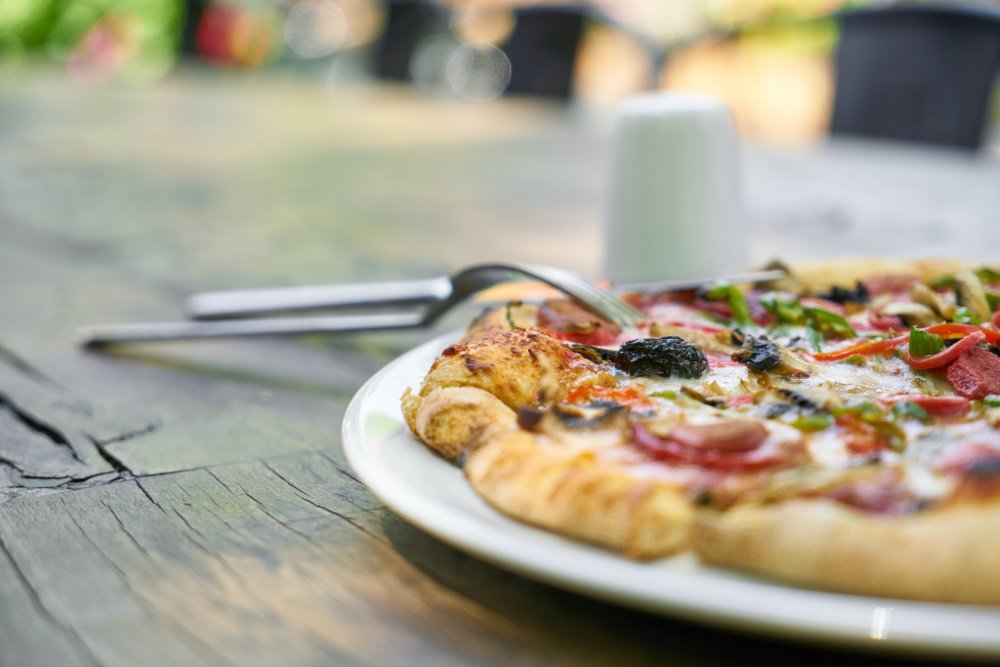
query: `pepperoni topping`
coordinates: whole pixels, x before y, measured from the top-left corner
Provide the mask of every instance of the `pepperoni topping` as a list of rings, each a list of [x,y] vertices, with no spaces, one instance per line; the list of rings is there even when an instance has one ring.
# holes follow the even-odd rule
[[[729,330],[722,327],[699,322],[671,321],[667,321],[662,323],[669,326],[672,326],[684,328],[711,334],[716,334],[722,332],[726,332]]]
[[[913,284],[919,282],[918,278],[910,275],[896,274],[888,274],[869,277],[862,282],[871,296],[875,296],[887,293],[892,293],[907,292]]]
[[[906,326],[900,317],[896,316],[878,314],[870,311],[867,315],[867,323],[870,328],[880,331],[898,331],[905,330]]]
[[[906,394],[890,397],[889,402],[893,403],[906,401],[917,405],[922,408],[930,415],[944,417],[951,417],[962,416],[968,412],[970,404],[967,398],[959,396],[933,396],[917,394]]]
[[[767,445],[768,432],[759,422],[735,421],[712,424],[679,426],[666,438],[658,437],[636,422],[632,426],[632,442],[656,459],[691,464],[711,469],[730,470],[754,470],[777,466],[788,462],[793,456],[792,450]]]
[[[823,309],[840,315],[845,315],[845,307],[841,304],[824,298],[814,297],[801,297],[798,302],[803,306],[806,306]]]
[[[730,357],[711,353],[706,353],[706,358],[711,368],[719,368],[728,367],[743,366],[743,364],[734,360]]]
[[[884,428],[879,428],[875,425],[863,421],[853,414],[842,414],[837,417],[836,421],[841,430],[840,434],[848,451],[853,454],[874,454],[892,447],[892,434]]]
[[[741,394],[729,397],[725,403],[726,407],[732,407],[752,405],[754,401],[754,394]]]
[[[904,513],[915,508],[916,504],[914,500],[898,482],[898,476],[894,471],[888,470],[872,478],[859,481],[829,491],[824,496],[847,506],[870,513],[891,515]]]
[[[694,425],[682,425],[672,431],[670,438],[682,445],[704,451],[713,450],[723,452],[744,452],[756,449],[767,439],[768,431],[757,421],[733,420],[722,422]]]
[[[966,474],[988,466],[1000,464],[1000,451],[987,445],[979,443],[972,443],[947,453],[938,460],[935,467],[940,471],[945,473]]]
[[[537,322],[539,327],[550,333],[553,337],[574,342],[591,345],[607,345],[616,342],[620,334],[618,327],[569,299],[547,300],[539,309]]]
[[[992,394],[1000,394],[1000,358],[985,348],[974,346],[963,351],[947,370],[946,375],[949,382],[959,395],[972,399],[981,399]]]

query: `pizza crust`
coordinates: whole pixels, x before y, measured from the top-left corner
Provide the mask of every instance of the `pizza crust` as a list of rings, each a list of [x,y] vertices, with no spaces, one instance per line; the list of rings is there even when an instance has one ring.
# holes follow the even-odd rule
[[[970,267],[967,262],[955,260],[941,259],[906,260],[864,257],[831,260],[811,262],[791,267],[792,273],[796,279],[814,290],[824,290],[835,286],[850,287],[857,281],[884,275],[910,275],[926,281]]]
[[[477,447],[491,435],[516,427],[516,414],[519,409],[542,402],[556,400],[571,387],[587,384],[613,385],[618,381],[597,365],[572,352],[562,343],[539,332],[515,329],[484,339],[449,347],[434,363],[417,394],[407,389],[402,398],[403,414],[410,429],[436,452],[448,459],[458,458],[462,452]]]
[[[690,504],[679,487],[666,481],[639,478],[600,462],[592,452],[545,442],[547,437],[523,431],[510,431],[485,444],[471,454],[465,466],[465,474],[476,491],[495,508],[514,518],[574,538],[594,543],[640,559],[663,557],[687,549],[691,513]]]
[[[692,546],[700,559],[707,564],[744,571],[798,585],[867,595],[974,604],[1000,604],[1000,579],[995,575],[1000,558],[1000,499],[980,504],[969,504],[904,516],[878,516],[851,509],[831,500],[797,500],[770,505],[737,507],[724,512],[700,509],[694,517],[691,533]]]

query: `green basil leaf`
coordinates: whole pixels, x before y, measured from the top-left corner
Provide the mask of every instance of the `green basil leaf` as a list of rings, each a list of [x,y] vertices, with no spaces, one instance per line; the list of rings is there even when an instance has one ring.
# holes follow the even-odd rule
[[[656,397],[672,400],[677,398],[678,396],[677,392],[673,390],[663,390],[661,391],[653,392],[649,395]]]
[[[983,267],[977,268],[974,272],[983,284],[1000,282],[1000,271],[991,267]],[[928,285],[933,288],[951,287],[954,283],[954,274],[948,274],[939,277],[929,282]]]
[[[783,324],[800,325],[805,323],[805,313],[802,306],[793,298],[782,299],[777,293],[768,293],[761,297],[761,304],[769,311],[776,322]]]
[[[911,356],[922,357],[935,354],[943,350],[945,346],[941,336],[913,327],[911,329],[909,343],[909,352]]]
[[[717,283],[708,287],[703,293],[705,298],[715,301],[724,300],[728,301],[733,314],[733,320],[740,326],[748,326],[752,324],[749,307],[743,294],[736,286],[729,283]]]
[[[983,284],[1000,282],[1000,271],[990,267],[981,267],[974,272]]]
[[[823,430],[831,426],[834,421],[831,415],[823,413],[806,415],[791,422],[791,426],[806,432],[814,432]]]
[[[806,326],[805,328],[807,333],[814,348],[817,353],[822,352],[822,348],[823,338],[819,331],[811,326]]]
[[[866,366],[869,360],[864,356],[860,354],[853,354],[842,361],[845,363],[857,366]]]
[[[803,310],[810,325],[825,336],[844,338],[856,338],[857,334],[844,317],[831,311],[820,308],[805,306]]]
[[[909,417],[925,423],[928,419],[928,414],[924,408],[913,402],[904,400],[894,403],[892,409],[893,418],[900,419]]]
[[[987,300],[990,310],[994,311],[994,312],[1000,309],[1000,294],[989,290],[984,290],[985,296]]]
[[[994,395],[987,395],[982,401],[985,406],[990,407],[1000,407],[1000,395]]]
[[[959,307],[956,311],[952,319],[953,322],[965,324],[972,324],[976,325],[980,324],[980,320],[966,307]]]
[[[885,411],[876,403],[869,401],[862,401],[834,410],[833,415],[838,416],[849,414],[857,416],[862,421],[869,423],[879,421],[885,418]]]
[[[512,329],[518,328],[516,323],[512,315],[511,309],[516,304],[512,303],[508,303],[506,307],[505,316],[506,322],[508,326]]]

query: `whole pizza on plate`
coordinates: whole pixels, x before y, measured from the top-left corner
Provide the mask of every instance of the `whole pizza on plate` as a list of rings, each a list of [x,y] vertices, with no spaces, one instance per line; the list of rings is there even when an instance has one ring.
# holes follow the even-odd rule
[[[855,593],[976,604],[1000,604],[1000,275],[995,269],[946,262],[847,261],[794,268],[780,281],[751,287],[714,283],[696,291],[625,295],[649,318],[633,330],[621,330],[571,301],[557,298],[539,304],[511,303],[490,310],[474,322],[462,340],[442,351],[419,388],[402,396],[403,415],[414,434],[438,454],[461,465],[470,484],[491,506],[514,518],[643,560],[691,550],[705,563],[755,573],[791,583]]]

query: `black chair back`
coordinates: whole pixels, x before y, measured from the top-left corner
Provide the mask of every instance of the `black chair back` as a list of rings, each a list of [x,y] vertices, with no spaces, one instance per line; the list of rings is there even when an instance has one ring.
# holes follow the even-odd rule
[[[975,149],[982,143],[991,92],[1000,64],[1000,13],[947,7],[910,6],[857,11],[841,15],[842,34],[836,57],[836,94],[831,130],[835,134],[846,134],[940,144]]]
[[[565,99],[571,95],[574,69],[577,51],[584,30],[584,16],[582,8],[570,6],[566,7],[549,7],[525,8],[517,11],[515,26],[510,36],[501,47],[511,61],[511,77],[506,92],[510,94],[521,94],[543,96]]]

